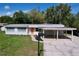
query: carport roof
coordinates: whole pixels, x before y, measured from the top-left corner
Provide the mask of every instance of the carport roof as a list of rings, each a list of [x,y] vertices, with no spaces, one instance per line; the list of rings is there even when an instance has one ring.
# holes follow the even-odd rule
[[[60,27],[56,27],[54,28],[41,28],[44,30],[76,30],[76,28],[68,28],[64,27],[58,28]]]

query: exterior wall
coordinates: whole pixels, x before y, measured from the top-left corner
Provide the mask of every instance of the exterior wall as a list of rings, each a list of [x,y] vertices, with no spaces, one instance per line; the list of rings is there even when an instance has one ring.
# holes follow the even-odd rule
[[[28,31],[29,35],[38,35],[38,31],[36,31],[36,28],[30,28],[28,29],[29,33]]]
[[[25,29],[13,28],[8,28],[10,29],[6,28],[5,33],[9,35],[37,35],[39,33],[35,31],[37,30],[33,29],[33,32],[32,29],[30,28],[31,29],[27,28],[24,30]]]
[[[15,35],[28,35],[28,29],[27,28],[22,30],[22,29],[17,28],[13,28],[11,29],[6,29],[5,32],[6,34]]]

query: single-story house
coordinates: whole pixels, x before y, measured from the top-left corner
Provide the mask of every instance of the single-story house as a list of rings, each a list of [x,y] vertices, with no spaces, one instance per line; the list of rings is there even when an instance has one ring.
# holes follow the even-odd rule
[[[37,33],[39,31],[37,29],[50,28],[60,27],[64,27],[64,25],[60,24],[8,24],[10,25],[6,25],[5,28],[6,28],[5,32],[6,34],[17,35],[29,35]]]
[[[40,32],[36,29],[41,29],[45,35],[44,37],[51,36],[56,36],[57,40],[59,35],[60,36],[64,34],[64,31],[71,31],[73,37],[73,30],[76,30],[76,28],[68,28],[66,27],[62,24],[8,24],[10,25],[6,25],[5,28],[6,28],[5,33],[11,35],[37,35],[38,32]]]

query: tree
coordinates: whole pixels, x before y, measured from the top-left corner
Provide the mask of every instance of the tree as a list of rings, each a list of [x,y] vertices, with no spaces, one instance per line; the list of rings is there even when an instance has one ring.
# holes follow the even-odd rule
[[[45,18],[47,22],[48,23],[59,24],[59,23],[63,24],[67,26],[69,25],[68,20],[70,19],[71,13],[71,7],[67,5],[69,4],[59,4],[59,5],[54,7],[54,6],[51,7],[46,10],[46,12],[45,16],[46,14]]]
[[[28,24],[32,24],[32,20],[30,18],[29,14],[25,13],[24,16],[24,23]]]
[[[47,9],[45,14],[45,18],[47,23],[57,23],[56,20],[56,11],[55,7],[51,7]]]
[[[20,24],[25,23],[24,20],[24,14],[21,10],[16,12],[13,14],[13,17],[14,23],[19,23]]]
[[[29,14],[31,21],[32,19],[32,24],[39,24],[44,23],[44,14],[42,12],[38,12],[38,10],[36,9],[32,9]]]
[[[67,26],[69,26],[69,23],[68,23],[71,17],[71,6],[70,6],[67,4],[61,4],[57,6],[56,5],[57,13],[59,17],[58,16],[59,23],[63,24]]]
[[[0,23],[9,23],[9,24],[13,23],[13,21],[12,17],[8,16],[1,16],[0,19]]]
[[[72,25],[74,27],[78,29],[79,31],[79,12],[75,15],[75,19]]]

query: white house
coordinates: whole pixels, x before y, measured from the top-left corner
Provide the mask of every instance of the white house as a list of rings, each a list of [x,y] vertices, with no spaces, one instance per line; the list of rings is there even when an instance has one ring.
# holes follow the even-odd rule
[[[64,27],[64,25],[60,24],[10,24],[5,26],[6,28],[5,32],[6,34],[17,35],[29,35],[39,32],[35,29],[39,28],[40,29],[45,28],[49,28],[60,27]]]
[[[6,25],[5,28],[6,28],[5,33],[9,35],[37,35],[38,32],[40,32],[36,29],[41,29],[45,35],[46,36],[51,36],[49,35],[56,36],[58,40],[58,36],[65,34],[64,33],[64,31],[71,31],[73,37],[73,30],[76,30],[76,28],[67,28],[62,24],[8,24],[10,25]]]

